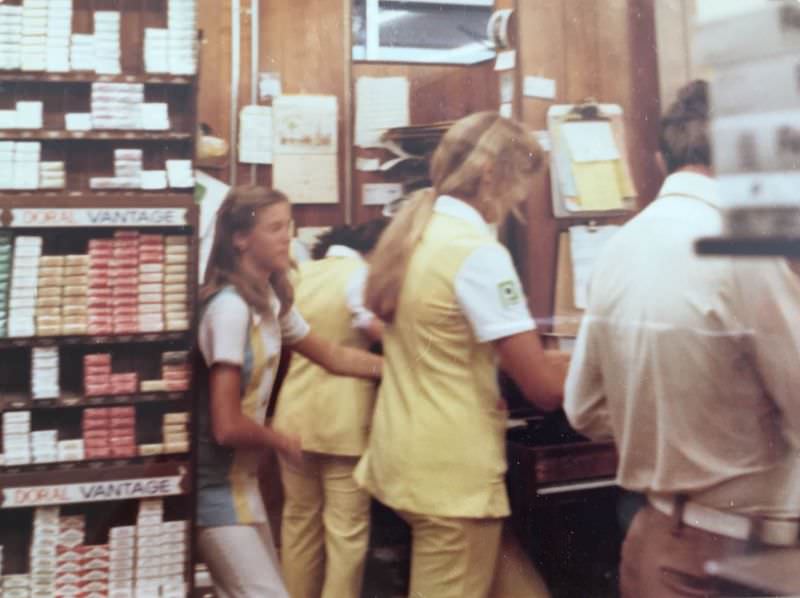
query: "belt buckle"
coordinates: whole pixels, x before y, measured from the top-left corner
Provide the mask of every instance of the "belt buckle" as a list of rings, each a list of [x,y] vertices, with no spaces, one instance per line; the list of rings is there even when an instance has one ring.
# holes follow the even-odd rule
[[[673,498],[672,511],[671,517],[672,521],[672,535],[679,535],[684,526],[684,519],[683,521],[685,507],[688,500],[688,494],[675,494]]]
[[[746,516],[748,523],[748,532],[747,543],[752,546],[755,547],[761,546],[764,542],[765,519],[758,514]]]

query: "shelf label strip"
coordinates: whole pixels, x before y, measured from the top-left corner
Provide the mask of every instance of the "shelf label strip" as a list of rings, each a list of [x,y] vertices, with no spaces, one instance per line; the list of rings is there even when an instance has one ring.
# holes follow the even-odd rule
[[[68,227],[147,227],[184,226],[188,225],[186,208],[13,208],[12,211],[11,228]]]
[[[24,487],[4,488],[2,508],[26,507],[78,503],[82,503],[179,495],[183,493],[181,486],[183,475],[173,476],[81,483],[54,485],[45,485]]]

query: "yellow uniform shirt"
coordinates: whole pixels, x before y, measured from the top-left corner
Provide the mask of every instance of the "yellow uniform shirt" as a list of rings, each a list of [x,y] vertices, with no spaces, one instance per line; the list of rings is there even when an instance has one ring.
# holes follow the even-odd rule
[[[534,328],[507,252],[490,234],[477,211],[455,198],[440,197],[430,224],[411,258],[398,303],[395,322],[384,333],[385,367],[375,412],[369,447],[356,469],[356,480],[382,502],[395,509],[433,516],[475,518],[502,517],[510,512],[504,483],[506,411],[498,409],[499,390],[497,385],[494,349],[488,340]],[[494,268],[483,269],[483,278],[496,299],[494,308],[488,300],[483,314],[498,313],[491,321],[482,321],[458,291],[464,263],[481,254],[497,256]],[[504,305],[509,315],[503,316]]]
[[[366,445],[375,396],[375,385],[372,381],[333,375],[299,354],[294,354],[280,395],[273,424],[278,431],[300,435],[303,450],[343,456],[360,456]],[[315,332],[324,338],[342,345],[366,349],[370,343],[369,339],[351,324],[352,314],[347,302],[347,287],[365,264],[354,251],[352,256],[335,255],[301,264],[295,279],[295,304]]]

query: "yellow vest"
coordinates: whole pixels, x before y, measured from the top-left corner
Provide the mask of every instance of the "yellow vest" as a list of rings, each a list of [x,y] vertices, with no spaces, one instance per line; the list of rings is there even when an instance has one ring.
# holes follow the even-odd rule
[[[300,435],[303,449],[307,451],[346,456],[360,456],[366,446],[375,396],[375,384],[371,381],[333,375],[295,352],[280,395],[273,422],[275,429],[288,433]],[[295,304],[314,332],[331,341],[342,345],[366,349],[371,342],[364,334],[352,327],[351,315],[346,302],[346,287],[351,275],[365,263],[359,257],[328,257],[324,259],[302,263],[294,280]]]
[[[356,470],[356,480],[382,502],[396,509],[432,516],[475,518],[501,517],[510,513],[503,476],[506,470],[505,447],[506,412],[497,408],[499,393],[494,351],[490,343],[478,343],[458,303],[454,288],[455,278],[465,260],[477,247],[498,242],[469,222],[448,215],[435,213],[423,238],[412,255],[400,295],[395,321],[384,333],[385,365],[374,416],[370,443]]]

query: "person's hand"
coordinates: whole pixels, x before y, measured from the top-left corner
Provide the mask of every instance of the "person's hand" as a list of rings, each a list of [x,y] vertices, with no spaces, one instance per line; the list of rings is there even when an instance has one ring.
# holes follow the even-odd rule
[[[285,459],[294,465],[298,465],[302,464],[303,458],[303,454],[300,437],[295,435],[289,435],[275,432],[274,442],[274,446],[281,458]]]

